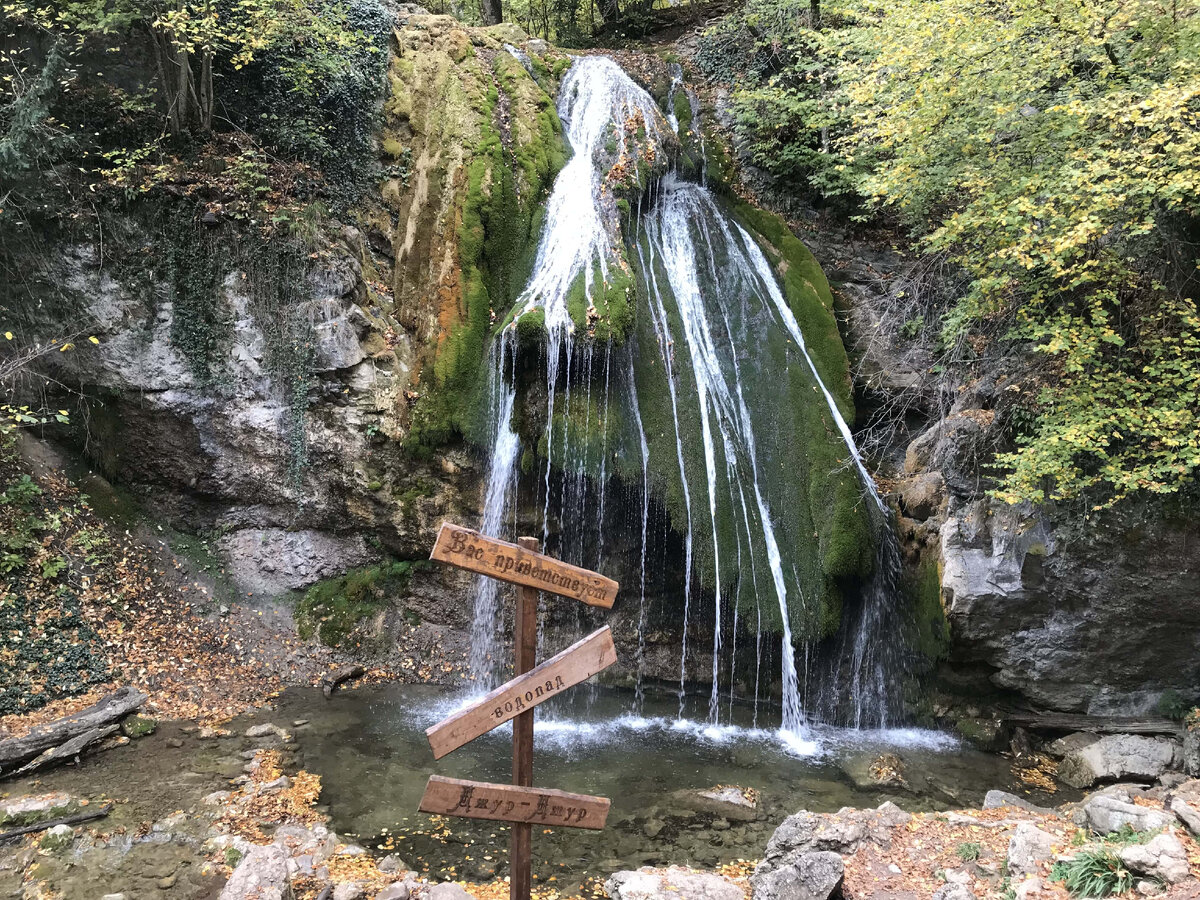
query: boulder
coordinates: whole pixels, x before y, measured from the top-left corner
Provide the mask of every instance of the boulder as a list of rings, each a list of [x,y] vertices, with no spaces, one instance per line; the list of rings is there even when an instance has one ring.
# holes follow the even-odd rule
[[[447,882],[431,886],[424,894],[425,900],[473,900],[472,896],[460,886],[454,883]]]
[[[730,820],[743,822],[754,821],[758,816],[758,806],[756,792],[734,785],[725,785],[702,790],[683,790],[676,792],[673,798],[678,805],[693,811],[723,817]]]
[[[0,825],[22,825],[55,817],[78,805],[78,800],[70,794],[63,792],[52,792],[43,794],[0,800]]]
[[[1186,774],[1193,777],[1200,776],[1200,728],[1188,726],[1183,731],[1181,766]]]
[[[1083,749],[1101,739],[1098,734],[1087,732],[1075,732],[1059,738],[1047,745],[1046,750],[1048,754],[1057,759],[1061,759],[1070,754]]]
[[[375,895],[375,900],[408,900],[416,883],[408,881],[403,881],[386,886]]]
[[[1016,795],[1001,790],[989,790],[986,795],[982,807],[984,809],[993,809],[1007,807],[1017,808],[1040,814],[1053,814],[1054,810],[1038,806]]]
[[[613,900],[745,900],[741,889],[722,876],[710,873],[699,872],[683,867],[673,866],[664,870],[644,867],[636,871],[623,871],[615,873],[605,882],[604,889]]]
[[[377,864],[377,868],[382,872],[386,874],[391,874],[410,870],[407,865],[398,855],[390,854],[381,859]]]
[[[1196,835],[1200,835],[1200,810],[1178,797],[1173,797],[1170,803],[1170,808],[1189,831]]]
[[[1145,831],[1166,828],[1175,817],[1163,810],[1137,805],[1106,794],[1094,794],[1086,799],[1075,812],[1075,824],[1087,827],[1096,834],[1104,835],[1118,831],[1127,824],[1135,831]]]
[[[283,900],[290,895],[287,866],[287,856],[281,848],[275,845],[261,847],[253,847],[238,864],[220,895],[220,900]]]
[[[1007,858],[1007,868],[1011,877],[1019,879],[1025,876],[1038,874],[1039,864],[1052,856],[1053,839],[1051,835],[1028,822],[1020,822],[1016,826],[1010,839]]]
[[[1169,884],[1174,884],[1189,878],[1189,868],[1186,851],[1178,839],[1172,834],[1164,833],[1156,836],[1144,844],[1131,844],[1120,850],[1120,860],[1133,873],[1158,879]]]
[[[915,520],[924,521],[936,515],[945,500],[945,485],[941,475],[936,472],[928,472],[902,480],[899,486],[899,502],[904,515]]]
[[[1099,782],[1129,779],[1153,781],[1178,762],[1181,753],[1179,743],[1170,738],[1115,734],[1105,736],[1065,755],[1059,766],[1058,775],[1066,783],[1077,788],[1087,788]]]
[[[332,900],[361,900],[365,895],[363,886],[357,882],[347,882],[336,885],[332,893]]]
[[[816,851],[832,851],[836,853],[854,853],[863,842],[870,842],[886,848],[890,846],[892,828],[908,822],[911,816],[889,801],[874,810],[863,810],[844,808],[833,814],[819,814],[801,811],[788,817],[775,831],[769,841],[762,860],[756,870],[756,876],[761,876],[776,868],[790,864],[804,854]]]
[[[763,873],[756,872],[751,880],[753,900],[827,900],[831,897],[840,896],[844,873],[843,860],[838,853],[830,851],[816,851],[798,855],[788,864]]]
[[[38,848],[49,853],[55,853],[66,849],[73,844],[75,835],[74,830],[69,824],[58,824],[43,833],[38,840]]]

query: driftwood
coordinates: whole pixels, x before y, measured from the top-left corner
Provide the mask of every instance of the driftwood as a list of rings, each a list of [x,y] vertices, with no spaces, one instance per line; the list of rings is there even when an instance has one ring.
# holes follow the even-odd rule
[[[110,724],[83,733],[58,746],[45,751],[23,766],[11,773],[13,777],[27,774],[44,767],[76,758],[88,747],[114,734],[120,727],[116,724]]]
[[[105,817],[111,812],[112,806],[111,804],[98,809],[69,816],[62,817],[0,833],[0,843],[25,835],[42,831],[61,825],[75,825]]]
[[[118,721],[141,706],[147,700],[147,695],[131,687],[122,687],[103,698],[94,705],[76,713],[35,728],[23,737],[0,740],[0,772],[23,765],[46,751],[63,746],[74,740]]]
[[[324,696],[330,698],[334,690],[343,682],[363,676],[366,672],[363,666],[355,664],[348,664],[328,673],[322,677],[320,682]]]
[[[1042,731],[1149,734],[1179,734],[1180,723],[1166,718],[1146,717],[1098,716],[1063,713],[1030,713],[1009,715],[1007,722],[1011,725]]]

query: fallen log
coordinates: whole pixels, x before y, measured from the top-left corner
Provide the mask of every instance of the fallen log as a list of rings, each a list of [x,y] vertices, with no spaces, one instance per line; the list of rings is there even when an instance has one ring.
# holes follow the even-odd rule
[[[64,762],[77,757],[89,746],[110,736],[119,730],[118,724],[110,724],[78,735],[61,745],[45,751],[28,763],[12,772],[9,777],[14,777],[28,774],[38,769],[60,762]]]
[[[1006,717],[1007,724],[1041,731],[1147,734],[1179,734],[1180,723],[1171,719],[1152,717],[1096,716],[1082,714],[1057,713],[1017,713]]]
[[[366,673],[363,666],[355,664],[348,664],[324,675],[320,682],[324,697],[328,699],[339,685],[346,681],[361,677]]]
[[[74,738],[116,722],[137,709],[146,701],[147,695],[131,687],[123,687],[104,697],[95,704],[81,711],[35,728],[22,737],[0,741],[0,772],[25,763],[47,750],[64,745]]]
[[[75,825],[105,817],[111,812],[113,805],[109,804],[99,809],[62,817],[0,833],[0,843],[25,835],[35,833],[61,825]]]

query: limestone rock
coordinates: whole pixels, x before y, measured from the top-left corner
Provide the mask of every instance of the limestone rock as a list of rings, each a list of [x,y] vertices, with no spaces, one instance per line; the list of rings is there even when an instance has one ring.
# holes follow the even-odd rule
[[[663,870],[644,867],[635,871],[623,871],[615,873],[605,883],[604,888],[609,897],[615,900],[743,900],[742,890],[722,876],[710,873],[698,872],[683,867],[673,866]]]
[[[1200,728],[1190,727],[1183,728],[1182,755],[1181,765],[1186,774],[1193,777],[1200,776]]]
[[[844,864],[840,854],[830,851],[816,851],[799,855],[786,865],[761,874],[757,871],[752,878],[753,900],[827,900],[831,897],[840,895],[844,872]]]
[[[345,882],[337,885],[334,889],[332,895],[332,900],[359,900],[366,896],[362,885],[356,882]]]
[[[1076,788],[1086,788],[1098,782],[1126,779],[1154,780],[1168,770],[1179,758],[1180,748],[1177,742],[1168,738],[1115,734],[1105,736],[1067,754],[1060,763],[1058,773],[1062,780]]]
[[[70,794],[63,792],[47,793],[0,800],[0,825],[26,824],[47,818],[51,811],[64,810],[77,804],[77,799]]]
[[[290,895],[285,852],[277,846],[271,845],[264,847],[252,847],[239,863],[220,895],[220,900],[283,900]]]
[[[408,900],[415,886],[415,882],[407,881],[402,881],[387,886],[376,894],[375,900]]]
[[[1144,831],[1164,828],[1172,822],[1174,816],[1164,811],[1138,805],[1105,794],[1094,794],[1086,799],[1075,813],[1075,823],[1087,827],[1095,833],[1103,835],[1118,831],[1126,824],[1136,831]]]
[[[1170,803],[1170,808],[1184,825],[1195,835],[1200,835],[1200,810],[1188,803],[1180,797],[1174,797]]]
[[[951,492],[946,521],[941,525],[942,592],[954,638],[955,658],[987,664],[993,685],[1018,692],[1040,708],[1100,715],[1150,715],[1165,688],[1189,693],[1200,680],[1200,599],[1191,562],[1200,533],[1200,520],[1179,521],[1137,504],[1106,512],[1084,530],[1053,510],[954,496],[954,479],[941,470]]]
[[[429,900],[473,900],[470,894],[457,884],[448,882],[431,886],[423,896]]]
[[[1131,844],[1120,850],[1120,860],[1132,873],[1159,879],[1172,885],[1189,877],[1189,868],[1186,851],[1178,839],[1172,834],[1164,833],[1156,836],[1144,844]]]
[[[1016,826],[1010,839],[1007,858],[1008,871],[1012,877],[1019,878],[1028,875],[1037,875],[1039,868],[1039,863],[1050,858],[1052,854],[1053,839],[1051,835],[1028,822],[1020,822]]]
[[[966,885],[950,882],[938,889],[933,895],[933,900],[976,900],[974,893]]]
[[[907,517],[920,521],[928,520],[937,513],[945,500],[945,485],[939,472],[928,472],[905,479],[899,486],[899,499],[902,511]]]
[[[1100,740],[1100,736],[1094,733],[1086,732],[1076,732],[1057,739],[1049,744],[1046,749],[1048,753],[1056,759],[1060,759],[1070,754],[1081,750]]]
[[[391,874],[410,870],[407,865],[398,855],[390,854],[381,859],[377,864],[377,868],[382,872],[386,874]]]
[[[74,841],[74,830],[70,825],[60,824],[44,832],[38,839],[38,846],[43,852],[54,853],[67,849]]]
[[[982,805],[982,809],[993,809],[1007,807],[1012,807],[1042,814],[1053,813],[1053,810],[1038,806],[1016,795],[1000,790],[988,790]]]

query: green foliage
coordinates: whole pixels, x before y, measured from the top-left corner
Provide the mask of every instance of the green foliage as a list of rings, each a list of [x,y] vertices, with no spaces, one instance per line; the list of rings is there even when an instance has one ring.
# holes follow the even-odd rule
[[[1056,862],[1051,871],[1051,880],[1062,882],[1073,897],[1084,898],[1098,898],[1126,892],[1133,887],[1134,880],[1132,874],[1124,868],[1116,854],[1105,848],[1092,848],[1079,851],[1073,859]]]
[[[1014,448],[996,459],[1000,498],[1010,502],[1081,500],[1098,510],[1134,493],[1170,494],[1193,482],[1200,465],[1200,316],[1197,312],[1196,224],[1200,198],[1200,16],[1194,5],[1167,7],[1144,0],[1089,4],[967,0],[856,0],[824,5],[820,33],[781,0],[753,0],[707,33],[699,61],[713,75],[737,82],[733,96],[739,134],[761,168],[805,185],[815,200],[856,199],[868,212],[908,227],[919,250],[942,256],[964,273],[968,286],[943,322],[945,347],[1010,344],[1032,351],[1015,399],[1026,427],[1013,431]]]
[[[171,214],[164,226],[162,235],[165,246],[164,263],[167,281],[171,288],[173,305],[170,336],[172,345],[184,356],[197,383],[203,387],[212,386],[220,380],[232,330],[232,324],[218,293],[224,255],[207,229],[198,224],[190,210],[181,207]]]
[[[1174,689],[1167,689],[1160,697],[1156,708],[1160,714],[1167,718],[1178,721],[1184,720],[1193,705]]]
[[[296,606],[296,620],[300,636],[307,639],[315,636],[327,646],[338,646],[349,636],[358,622],[384,608],[405,587],[413,565],[406,560],[352,571],[345,575],[320,582],[308,589]]]
[[[982,849],[980,844],[973,842],[964,842],[957,845],[955,852],[959,860],[966,862],[979,859]]]

